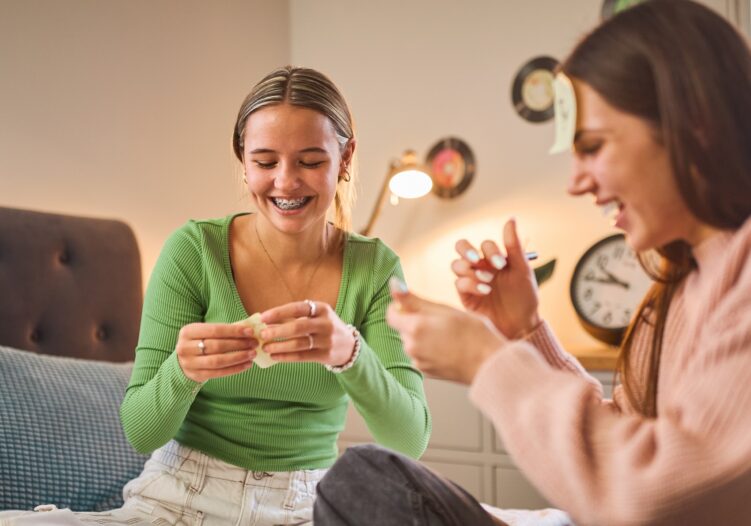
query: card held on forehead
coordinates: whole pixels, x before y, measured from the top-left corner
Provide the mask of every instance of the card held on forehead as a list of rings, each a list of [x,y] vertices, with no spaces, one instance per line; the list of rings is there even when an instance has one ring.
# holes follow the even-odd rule
[[[554,105],[555,135],[554,143],[549,151],[552,154],[570,150],[573,145],[576,128],[576,119],[577,115],[576,98],[571,80],[564,73],[558,72],[554,80],[553,85],[555,94]]]

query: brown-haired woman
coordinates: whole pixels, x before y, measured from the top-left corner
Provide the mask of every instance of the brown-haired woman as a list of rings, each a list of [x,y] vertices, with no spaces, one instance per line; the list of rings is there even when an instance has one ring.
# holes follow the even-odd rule
[[[552,503],[570,513],[578,524],[745,524],[751,515],[751,224],[751,57],[744,39],[716,13],[689,0],[652,0],[620,13],[588,34],[562,65],[563,79],[569,78],[578,109],[573,138],[574,169],[568,192],[574,195],[592,195],[598,205],[615,205],[614,223],[643,258],[657,281],[634,317],[621,351],[620,382],[612,400],[604,400],[599,386],[560,345],[538,313],[534,279],[520,246],[513,220],[504,227],[504,252],[489,240],[478,250],[465,241],[456,243],[461,257],[453,263],[458,291],[469,314],[428,302],[400,289],[392,292],[402,309],[391,308],[388,320],[401,332],[407,350],[419,367],[431,375],[471,384],[470,398],[494,423],[514,461]],[[320,484],[316,517],[330,516],[331,490],[354,469],[375,465],[393,484],[420,494],[420,512],[432,518],[430,524],[481,524],[478,504],[415,464],[373,447],[346,454]],[[351,483],[342,498],[351,500],[360,487]],[[476,272],[479,267],[494,274],[486,283]],[[454,511],[449,515],[433,513],[447,506]],[[373,524],[332,520],[328,524]],[[399,507],[394,492],[392,506]]]

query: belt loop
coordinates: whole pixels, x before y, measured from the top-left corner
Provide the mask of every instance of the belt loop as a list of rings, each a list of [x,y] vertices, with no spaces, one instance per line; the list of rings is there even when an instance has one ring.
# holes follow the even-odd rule
[[[283,502],[283,508],[287,510],[294,510],[297,499],[298,487],[299,487],[298,480],[303,473],[303,471],[295,471],[289,472],[288,489]]]
[[[198,493],[202,491],[205,481],[209,459],[209,456],[197,450],[193,450],[190,455],[195,458],[196,466],[195,471],[190,488],[193,492]]]

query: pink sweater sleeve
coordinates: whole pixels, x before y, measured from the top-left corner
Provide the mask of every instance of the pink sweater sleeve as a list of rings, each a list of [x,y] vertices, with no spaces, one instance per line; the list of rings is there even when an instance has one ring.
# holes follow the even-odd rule
[[[598,389],[602,394],[602,387],[599,381],[587,373],[587,372],[574,356],[565,351],[555,335],[546,321],[542,321],[532,332],[525,336],[524,340],[532,344],[539,352],[548,364],[555,368],[573,373],[585,379]]]
[[[618,412],[613,405],[604,404],[596,388],[583,376],[570,374],[565,366],[552,367],[550,357],[526,341],[511,342],[484,363],[469,391],[471,400],[493,423],[518,466],[552,503],[571,513],[578,524],[743,524],[751,520],[751,339],[751,265],[707,315],[696,324],[701,327],[696,336],[680,342],[665,341],[664,346],[681,344],[681,365],[672,364],[673,374],[660,379],[660,416],[656,419]]]

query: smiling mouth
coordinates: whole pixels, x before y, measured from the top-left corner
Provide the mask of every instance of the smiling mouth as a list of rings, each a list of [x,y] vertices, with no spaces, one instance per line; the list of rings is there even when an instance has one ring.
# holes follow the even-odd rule
[[[619,199],[613,199],[599,206],[603,215],[611,226],[622,228],[623,227],[621,223],[623,210],[624,210],[624,205]]]
[[[299,209],[303,207],[313,199],[309,195],[304,197],[296,198],[289,198],[271,197],[270,199],[277,208],[287,211],[291,210],[295,210]]]
[[[617,200],[613,200],[601,206],[602,215],[609,218],[613,218],[622,210],[623,204]]]

